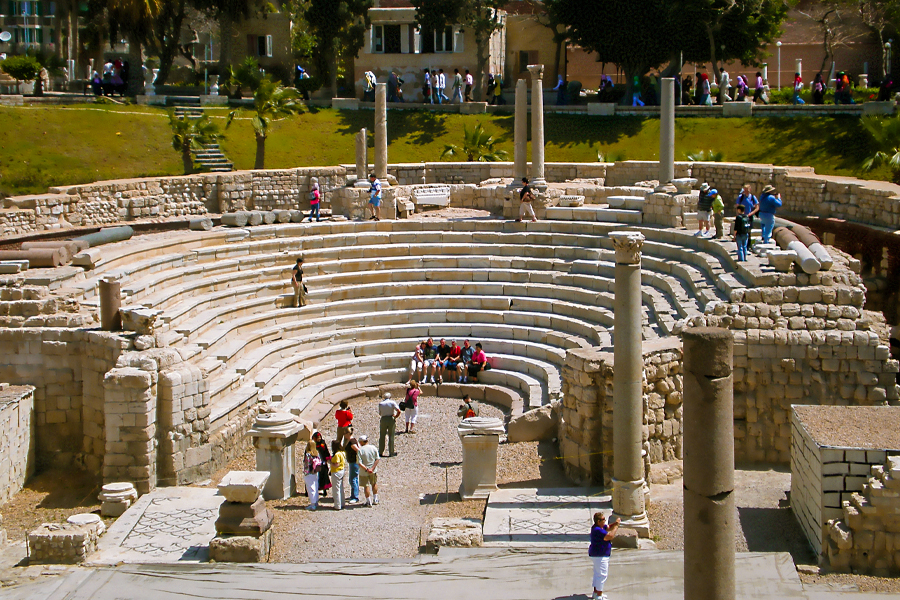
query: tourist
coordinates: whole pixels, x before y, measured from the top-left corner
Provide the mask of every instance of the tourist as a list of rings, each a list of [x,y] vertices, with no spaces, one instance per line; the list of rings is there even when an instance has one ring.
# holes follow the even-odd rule
[[[806,102],[800,97],[800,93],[803,89],[803,85],[802,78],[799,72],[795,74],[793,86],[793,99],[792,101],[794,105],[802,105]]]
[[[410,364],[410,370],[409,381],[413,381],[415,379],[421,381],[424,374],[424,366],[425,362],[424,355],[424,348],[427,342],[423,341],[416,345],[413,357]]]
[[[712,204],[715,197],[711,195],[709,184],[705,182],[701,185],[697,208],[698,230],[694,235],[704,237],[710,233],[710,215]]]
[[[320,192],[318,180],[317,178],[311,178],[311,188],[309,194],[310,208],[309,221],[312,222],[314,215],[317,222],[320,222]]]
[[[331,488],[331,484],[328,464],[330,457],[330,450],[321,432],[317,431],[313,434],[312,438],[315,443],[320,458],[321,464],[319,471],[318,489],[322,497],[327,497],[327,490]]]
[[[730,74],[722,67],[720,67],[719,86],[719,104],[723,104],[732,100],[731,96],[729,95],[730,85]]]
[[[503,84],[502,80],[500,75],[498,74],[494,79],[492,88],[493,92],[493,100],[492,104],[499,105],[505,104],[505,101],[502,96],[503,92],[502,90]]]
[[[698,84],[699,94],[699,100],[698,104],[702,106],[712,106],[711,91],[711,85],[709,77],[705,72],[700,75],[700,81]]]
[[[346,457],[349,469],[349,476],[350,494],[349,503],[354,504],[359,502],[359,467],[358,460],[359,442],[353,435],[353,426],[345,430],[343,447]]]
[[[462,397],[463,403],[458,409],[457,414],[459,418],[466,419],[476,417],[480,415],[480,409],[479,405],[471,400],[470,395],[466,394]]]
[[[521,222],[525,216],[530,215],[532,223],[537,221],[532,204],[534,196],[529,185],[527,177],[523,177],[522,182],[523,186],[520,190],[520,200],[519,215],[515,222]]]
[[[616,535],[621,519],[617,518],[611,525],[607,525],[605,514],[598,512],[593,515],[593,524],[590,534],[590,544],[588,553],[593,562],[593,591],[592,600],[606,600],[603,590],[608,574],[609,563],[612,547],[612,540]]]
[[[481,343],[480,342],[475,344],[475,351],[468,366],[468,376],[472,378],[473,382],[478,382],[477,376],[479,372],[485,371],[491,368],[483,351]]]
[[[388,439],[388,444],[390,456],[395,456],[395,442],[396,420],[401,414],[399,406],[392,398],[390,393],[385,393],[384,397],[378,405],[378,411],[380,416],[379,435],[379,443],[378,456],[384,455],[386,436]]]
[[[380,461],[379,455],[373,445],[369,445],[368,435],[361,435],[359,439],[360,446],[358,452],[358,461],[360,469],[359,483],[364,492],[366,500],[366,506],[370,507],[379,503],[377,481],[377,468]],[[370,500],[370,486],[372,498]]]
[[[364,101],[373,102],[375,101],[375,93],[377,80],[373,72],[370,70],[365,72],[364,76],[365,78],[365,84]]]
[[[762,243],[769,243],[774,227],[775,212],[783,205],[780,195],[772,184],[765,186],[759,199],[758,208],[758,212],[762,230]]]
[[[452,93],[453,101],[461,104],[464,102],[463,95],[463,78],[458,69],[454,69],[454,77],[453,82]]]
[[[745,214],[745,206],[739,203],[736,207],[736,214],[734,222],[734,238],[737,248],[737,259],[740,263],[746,261],[748,249],[751,218]]]
[[[307,444],[303,459],[304,479],[307,495],[309,499],[309,504],[306,510],[316,510],[317,508],[319,493],[318,483],[319,479],[319,472],[321,469],[321,462],[315,441],[310,440]]]
[[[639,76],[634,76],[633,80],[632,97],[632,107],[641,106],[641,107],[645,105],[641,98],[641,84]]]
[[[736,206],[744,206],[744,214],[748,219],[749,227],[747,232],[748,234],[748,249],[750,245],[750,235],[752,231],[754,216],[758,211],[758,201],[755,195],[752,194],[750,184],[744,184],[741,192],[736,199]]]
[[[370,220],[380,221],[380,207],[382,200],[382,187],[380,182],[374,173],[369,174],[370,187],[369,190],[370,198],[368,203],[372,210],[372,216]]]
[[[444,370],[452,382],[452,374],[456,372],[460,360],[461,348],[457,345],[455,341],[451,340],[450,347],[446,360],[444,362]]]
[[[438,353],[437,348],[434,344],[432,338],[428,338],[423,349],[425,376],[423,382],[428,383],[437,384],[435,377],[440,371],[441,364],[438,358]]]
[[[294,85],[300,92],[304,101],[310,101],[309,90],[309,85],[300,83],[311,78],[304,68],[298,65],[296,68],[295,81]]]
[[[353,413],[349,406],[349,402],[345,399],[340,401],[339,408],[335,413],[335,417],[338,425],[337,430],[337,440],[343,440],[346,436],[346,432],[351,429],[352,429]]]
[[[411,381],[404,400],[405,428],[405,433],[411,433],[415,434],[415,426],[417,421],[418,409],[418,401],[421,391],[417,382]]]
[[[469,345],[469,340],[465,340],[464,345],[460,352],[460,358],[457,364],[457,383],[467,383],[468,379],[466,375],[467,368],[474,354],[474,349]]]
[[[465,102],[473,102],[472,91],[474,84],[474,79],[468,68],[465,71]]]
[[[424,70],[423,98],[423,103],[429,103],[433,104],[434,100],[432,94],[432,89],[431,76],[429,71],[426,67]]]
[[[658,105],[658,100],[657,89],[659,78],[655,72],[651,71],[647,79],[646,94],[645,105],[650,106]]]
[[[693,78],[689,75],[684,78],[682,86],[682,104],[686,106],[695,104],[692,96],[693,84]]]
[[[824,104],[825,84],[821,73],[817,73],[812,84],[812,103],[815,104],[820,105]]]
[[[747,93],[748,95],[749,87],[745,75],[739,75],[737,79],[736,90],[736,101],[742,102],[746,101]]]
[[[558,80],[557,85],[551,90],[557,92],[557,99],[556,104],[561,106],[566,104],[566,91],[565,89],[566,85],[565,80],[562,74],[558,74]]]
[[[768,100],[764,95],[765,89],[765,85],[763,77],[761,72],[757,72],[756,75],[755,89],[754,91],[753,102],[756,103],[762,101],[763,104],[768,104]]]
[[[437,72],[435,70],[431,70],[432,103],[442,104],[441,97],[438,91],[438,84],[439,80]]]
[[[304,260],[302,257],[298,257],[295,265],[292,269],[291,283],[293,291],[292,307],[301,307],[306,306],[307,302],[306,296],[308,291],[303,281],[303,264]]]
[[[340,440],[333,440],[331,446],[332,454],[329,461],[330,473],[330,480],[333,491],[333,505],[335,510],[342,510],[344,503],[344,482],[343,480],[346,468],[346,455],[342,448]]]
[[[398,91],[399,86],[397,73],[391,72],[388,78],[387,85],[387,101],[393,103],[399,102]]]
[[[710,190],[710,194],[714,199],[711,206],[715,230],[714,239],[722,239],[724,232],[724,202],[716,189]]]
[[[95,96],[100,96],[102,93],[102,85],[103,81],[99,73],[95,70],[92,74],[91,79],[91,83],[92,91]]]
[[[892,90],[894,85],[892,77],[889,73],[880,84],[877,99],[879,101],[890,101],[892,96]],[[820,74],[818,77],[821,78]]]
[[[446,344],[445,339],[442,338],[439,345],[436,347],[437,357],[436,369],[438,376],[438,383],[443,383],[443,379],[447,361],[450,353],[451,346]]]
[[[446,76],[444,73],[443,69],[439,69],[437,76],[437,94],[439,101],[439,103],[443,103],[445,101],[449,102],[450,98],[445,95],[446,81]]]

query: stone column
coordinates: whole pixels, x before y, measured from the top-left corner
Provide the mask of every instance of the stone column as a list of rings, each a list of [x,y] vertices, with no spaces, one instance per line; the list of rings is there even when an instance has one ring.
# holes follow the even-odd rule
[[[532,121],[532,156],[531,179],[532,188],[546,188],[547,184],[544,174],[544,136],[543,85],[542,78],[544,65],[527,65],[532,79],[532,103],[531,107]]]
[[[357,181],[354,187],[369,187],[368,178],[367,131],[364,127],[356,135],[356,161]]]
[[[685,600],[733,600],[735,596],[735,560],[734,443],[733,408],[733,337],[731,331],[721,328],[688,328],[683,332],[684,354],[683,456],[684,470],[684,546]]]
[[[674,78],[661,78],[661,87],[660,127],[659,170],[659,185],[670,183],[674,178],[675,140],[675,117]]]
[[[514,178],[513,185],[516,186],[520,184],[522,178],[527,176],[527,119],[528,115],[527,96],[527,82],[523,79],[519,79],[516,86],[515,105],[514,146]]]
[[[266,500],[290,498],[296,488],[295,483],[296,474],[293,447],[303,426],[290,413],[263,413],[258,416],[253,426],[248,433],[256,450],[256,471],[266,471],[270,473],[262,493]]]
[[[387,128],[387,115],[386,111],[387,97],[387,89],[385,83],[377,83],[376,88],[375,127],[375,158],[374,165],[376,177],[380,179],[383,185],[386,185],[388,157]]]
[[[463,449],[463,476],[459,491],[461,498],[465,500],[487,498],[491,492],[497,490],[496,478],[497,464],[497,450],[499,443],[499,437],[505,432],[502,421],[496,418],[473,417],[462,421],[458,427],[458,431]]]
[[[641,249],[645,238],[641,233],[632,231],[614,231],[609,234],[615,247],[614,342],[613,419],[613,513],[622,519],[622,526],[637,530],[641,537],[649,537],[649,521],[645,511],[644,478],[644,464],[642,458],[642,382],[643,368],[642,345]]]
[[[121,329],[121,282],[116,280],[104,279],[99,282],[99,287],[101,322],[101,329],[105,331],[116,331]]]

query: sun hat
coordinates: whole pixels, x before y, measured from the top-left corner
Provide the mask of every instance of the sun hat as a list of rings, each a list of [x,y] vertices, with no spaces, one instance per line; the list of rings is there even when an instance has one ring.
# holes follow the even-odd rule
[[[772,193],[776,191],[775,187],[771,185],[767,185],[763,188],[762,193],[764,194],[768,193]]]
[[[710,187],[708,183],[703,183],[700,187],[700,191],[706,192],[709,188]]]

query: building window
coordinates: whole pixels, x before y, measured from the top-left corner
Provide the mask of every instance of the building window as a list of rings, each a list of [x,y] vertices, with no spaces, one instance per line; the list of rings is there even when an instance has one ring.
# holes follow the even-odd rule
[[[527,66],[531,64],[539,64],[538,51],[518,51],[519,72],[521,73],[527,71]]]
[[[273,41],[271,35],[248,35],[248,54],[257,57],[273,57]]]
[[[41,3],[36,0],[9,0],[9,14],[16,16],[41,16],[43,14]]]
[[[384,53],[384,27],[380,25],[373,26],[372,39],[372,53]]]
[[[454,48],[453,43],[454,38],[452,27],[448,27],[443,30],[437,31],[434,32],[434,52],[453,52]]]
[[[401,25],[383,25],[384,47],[384,53],[388,54],[401,53]]]

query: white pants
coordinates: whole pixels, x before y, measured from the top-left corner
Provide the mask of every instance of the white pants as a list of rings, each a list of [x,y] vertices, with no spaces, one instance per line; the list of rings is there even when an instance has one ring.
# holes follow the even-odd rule
[[[421,369],[424,371],[425,363],[417,359],[413,359],[410,364],[410,370],[411,378],[415,373]]]
[[[526,202],[524,201],[520,203],[519,214],[519,220],[524,219],[525,217],[530,215],[530,219],[536,219],[536,215],[532,206],[532,202]]]
[[[603,591],[604,586],[607,579],[608,573],[609,557],[602,556],[604,557],[591,557],[593,564],[593,588],[599,591]]]
[[[309,499],[310,506],[317,506],[319,493],[318,480],[318,473],[306,475],[305,474],[304,479],[307,492]]]
[[[339,510],[343,509],[344,499],[344,488],[343,481],[345,470],[330,473],[334,503],[334,509]]]
[[[405,409],[405,420],[407,425],[411,424],[415,424],[417,420],[418,411],[417,406],[413,408],[409,408]]]

